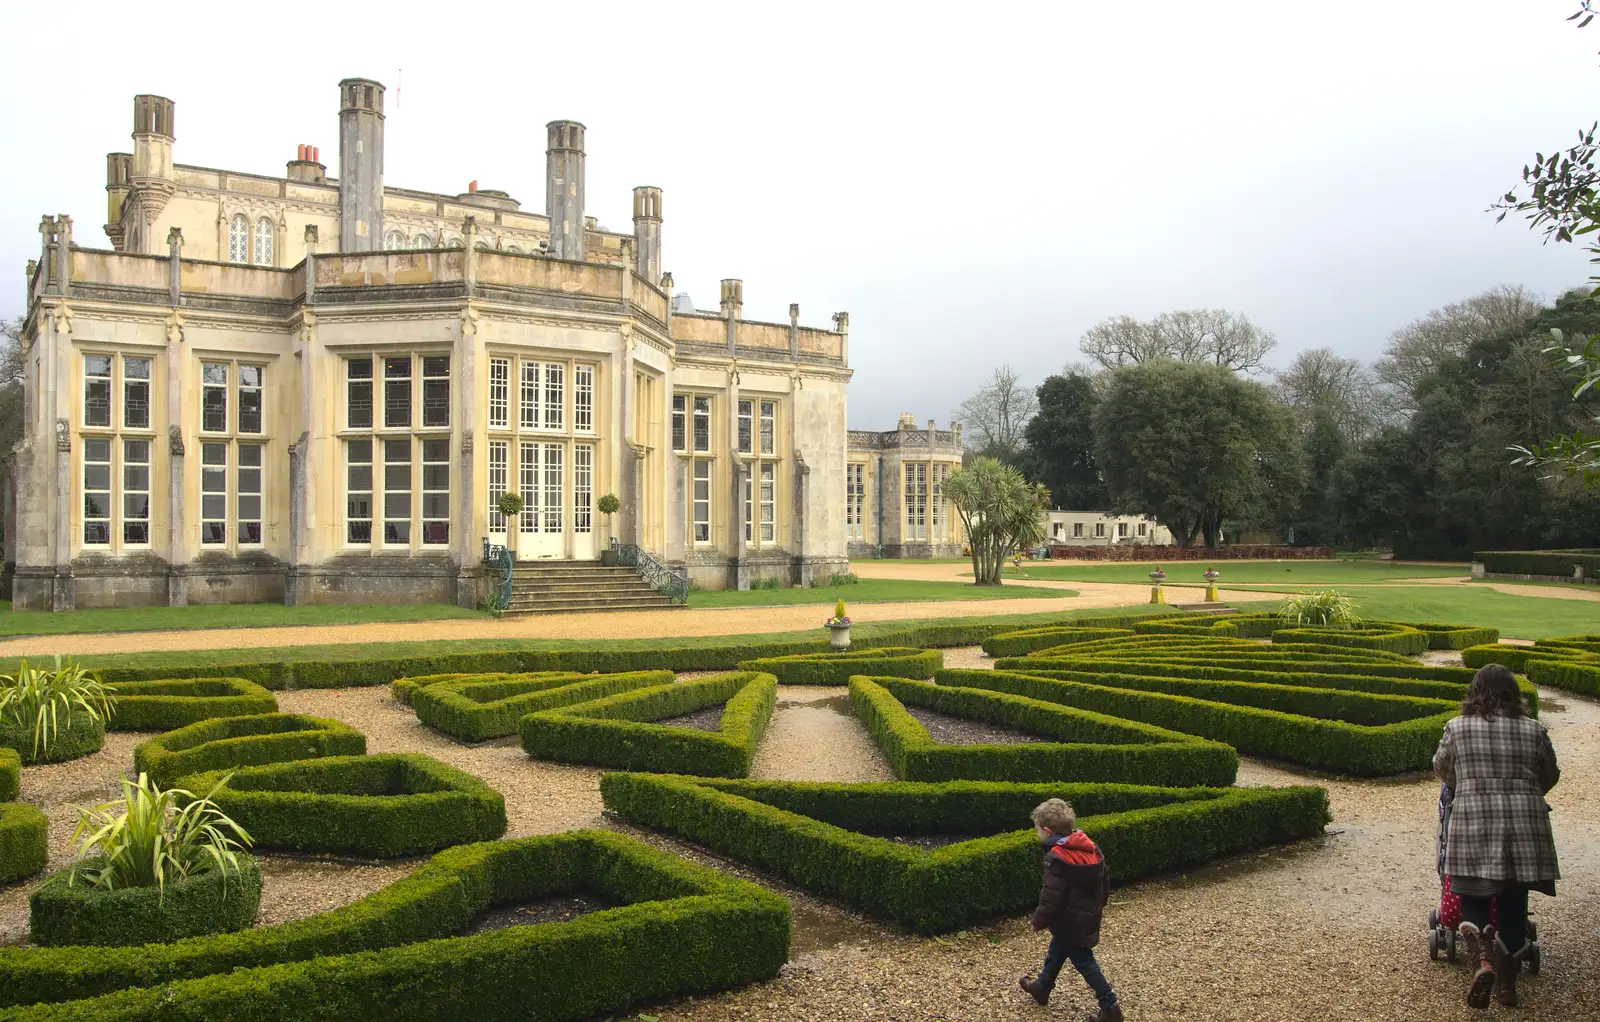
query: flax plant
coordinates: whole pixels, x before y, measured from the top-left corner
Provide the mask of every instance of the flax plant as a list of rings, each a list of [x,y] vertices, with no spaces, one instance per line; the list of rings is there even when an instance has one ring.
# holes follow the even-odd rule
[[[1287,625],[1295,627],[1326,627],[1337,628],[1348,627],[1359,623],[1360,619],[1355,609],[1354,601],[1335,590],[1326,590],[1286,598],[1279,609],[1278,614]]]
[[[0,724],[9,724],[32,733],[33,757],[47,751],[62,726],[70,725],[73,713],[85,714],[92,719],[106,720],[116,701],[110,689],[84,668],[69,661],[64,668],[58,655],[53,669],[35,668],[22,660],[15,675],[0,675]]]
[[[166,883],[201,872],[219,870],[223,875],[240,870],[240,856],[253,839],[210,799],[233,775],[224,776],[205,796],[199,797],[184,789],[161,789],[140,772],[137,781],[122,777],[123,798],[88,809],[78,808],[79,821],[72,837],[79,856],[90,860],[74,866],[68,884],[76,883],[80,877],[89,885],[107,890],[131,887],[156,887],[164,897]]]

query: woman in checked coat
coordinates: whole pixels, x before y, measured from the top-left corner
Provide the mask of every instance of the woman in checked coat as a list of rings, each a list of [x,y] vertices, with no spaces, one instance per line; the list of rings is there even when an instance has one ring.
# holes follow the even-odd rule
[[[1448,722],[1434,759],[1435,774],[1455,791],[1444,853],[1444,872],[1450,876],[1452,891],[1461,896],[1463,922],[1459,928],[1475,971],[1466,998],[1471,1008],[1486,1008],[1492,995],[1506,1006],[1516,1005],[1516,979],[1527,950],[1527,903],[1530,890],[1554,897],[1559,868],[1545,795],[1561,776],[1547,728],[1524,713],[1522,698],[1512,671],[1493,663],[1479,670],[1468,688],[1460,716]],[[1498,908],[1499,931],[1490,926],[1490,902]]]

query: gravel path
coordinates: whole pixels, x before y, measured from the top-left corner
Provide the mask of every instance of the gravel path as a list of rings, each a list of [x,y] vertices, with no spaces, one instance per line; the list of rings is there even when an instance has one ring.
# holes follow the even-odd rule
[[[1421,775],[1377,781],[1331,779],[1246,759],[1241,765],[1240,784],[1319,783],[1329,788],[1336,818],[1325,838],[1118,890],[1108,911],[1100,957],[1134,1018],[1241,1022],[1486,1018],[1459,1005],[1465,969],[1426,960],[1425,914],[1438,898],[1434,859],[1436,781]],[[794,958],[778,979],[737,991],[644,1009],[664,1022],[821,1020],[907,1022],[1068,1017],[1091,1006],[1086,991],[1069,973],[1051,1013],[1035,1007],[1014,988],[1017,975],[1036,969],[1046,941],[1018,918],[933,940],[915,938],[662,835],[641,835],[653,843],[769,885],[792,899],[795,922]],[[1600,1017],[1600,742],[1600,702],[1544,689],[1541,703],[1565,772],[1551,799],[1564,874],[1558,899],[1533,898],[1546,957],[1542,976],[1524,981],[1523,1019],[1573,1020]],[[281,693],[282,709],[341,718],[368,733],[371,752],[423,751],[480,776],[506,794],[511,837],[598,825],[639,833],[601,814],[597,770],[528,761],[512,739],[464,747],[427,730],[381,689]],[[839,688],[784,687],[752,776],[802,780],[886,780],[891,776]],[[381,863],[275,856],[266,858],[262,922],[276,922],[346,903],[414,869],[417,860]],[[48,807],[55,864],[63,862],[73,818],[63,801],[108,798],[140,735],[110,734],[105,751],[72,763],[23,770],[24,799]],[[21,939],[26,929],[26,884],[0,888],[0,941]],[[946,651],[949,666],[987,665],[977,650]]]

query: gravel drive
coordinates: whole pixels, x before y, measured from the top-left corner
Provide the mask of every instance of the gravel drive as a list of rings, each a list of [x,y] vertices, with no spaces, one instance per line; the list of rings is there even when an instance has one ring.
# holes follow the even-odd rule
[[[1320,783],[1329,789],[1336,818],[1324,838],[1117,890],[1108,909],[1100,957],[1133,1018],[1267,1022],[1295,1020],[1483,1019],[1460,1004],[1465,968],[1427,960],[1424,918],[1439,892],[1434,860],[1436,782],[1423,774],[1377,781],[1333,779],[1246,759],[1240,768],[1240,784]],[[777,980],[731,992],[643,1009],[664,1022],[831,1020],[906,1022],[1071,1017],[1091,1007],[1087,992],[1069,972],[1051,1011],[1037,1008],[1014,987],[1017,975],[1036,969],[1046,941],[1018,918],[932,940],[915,938],[676,840],[649,833],[645,840],[768,885],[791,899],[795,922],[794,958]],[[1565,773],[1550,799],[1565,878],[1558,899],[1533,898],[1545,951],[1543,975],[1523,982],[1523,1019],[1572,1020],[1600,1016],[1600,702],[1542,689],[1542,706]],[[640,833],[601,814],[597,770],[529,761],[512,738],[464,747],[425,728],[383,688],[279,693],[281,709],[340,718],[366,732],[371,752],[423,751],[480,776],[506,795],[511,837],[595,825]],[[752,776],[801,780],[887,780],[893,778],[840,688],[783,687]],[[261,922],[276,922],[344,904],[403,875],[421,860],[372,863],[332,858],[267,856]],[[64,862],[74,816],[64,802],[108,799],[141,734],[113,733],[103,752],[71,763],[23,769],[23,799],[48,808],[54,865]],[[26,883],[0,889],[0,941],[19,941],[26,933]],[[948,666],[987,666],[987,658],[971,649],[945,651]]]

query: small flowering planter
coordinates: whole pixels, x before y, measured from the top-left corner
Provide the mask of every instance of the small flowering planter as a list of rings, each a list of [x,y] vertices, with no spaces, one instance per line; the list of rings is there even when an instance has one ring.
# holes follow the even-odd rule
[[[830,623],[826,625],[830,630],[830,646],[836,649],[848,649],[851,643],[850,632],[851,626],[849,622],[841,623]]]

